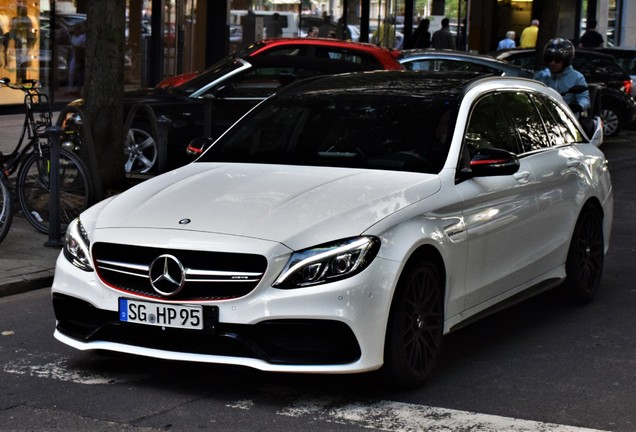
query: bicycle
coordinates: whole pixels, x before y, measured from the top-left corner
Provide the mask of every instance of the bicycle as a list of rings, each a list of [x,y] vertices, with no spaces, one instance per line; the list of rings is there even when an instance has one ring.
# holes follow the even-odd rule
[[[0,243],[5,238],[10,228],[12,222],[14,201],[9,180],[7,178],[2,170],[0,170]]]
[[[48,96],[39,91],[39,82],[35,80],[24,80],[19,84],[12,84],[8,78],[0,78],[0,85],[24,92],[25,119],[17,146],[9,155],[0,154],[0,166],[6,178],[18,171],[16,182],[16,193],[21,210],[29,223],[42,233],[48,234],[49,227],[50,163],[50,146],[47,129],[52,125],[52,116]],[[62,147],[59,152],[60,218],[61,232],[65,231],[67,225],[92,203],[94,189],[92,180],[84,163],[77,154]]]

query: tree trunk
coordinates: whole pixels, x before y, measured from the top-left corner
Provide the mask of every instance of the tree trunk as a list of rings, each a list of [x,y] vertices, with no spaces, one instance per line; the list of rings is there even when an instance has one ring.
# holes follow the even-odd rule
[[[85,125],[89,130],[94,144],[87,149],[89,164],[99,192],[107,193],[111,190],[120,191],[125,188],[123,114],[124,70],[125,26],[125,0],[89,0],[87,12],[86,65],[85,82],[83,90]]]

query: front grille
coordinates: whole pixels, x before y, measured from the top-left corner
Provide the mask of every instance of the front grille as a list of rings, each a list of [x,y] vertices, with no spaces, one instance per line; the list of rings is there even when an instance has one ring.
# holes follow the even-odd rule
[[[254,289],[260,281],[267,267],[267,260],[262,255],[155,248],[108,243],[101,242],[93,246],[92,253],[97,274],[103,282],[115,289],[125,292],[163,300],[168,297],[154,289],[150,279],[150,265],[160,256],[168,255],[177,259],[182,264],[184,280],[183,287],[177,292],[169,297],[171,301],[196,301],[232,299],[246,295]]]

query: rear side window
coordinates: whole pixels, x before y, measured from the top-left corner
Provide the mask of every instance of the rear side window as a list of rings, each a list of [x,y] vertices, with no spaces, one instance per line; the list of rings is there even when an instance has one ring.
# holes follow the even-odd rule
[[[574,67],[587,77],[595,77],[604,81],[607,80],[621,80],[625,78],[625,73],[618,64],[612,62],[604,59],[594,59],[586,58],[576,59],[575,57]]]
[[[636,74],[636,56],[632,57],[621,57],[617,58],[617,62],[621,65],[622,68],[626,70],[629,74],[634,75]]]
[[[558,117],[553,116],[550,110],[546,104],[548,102],[535,95],[530,96],[536,105],[543,119],[545,127],[548,133],[548,137],[550,145],[561,145],[573,142],[574,140],[571,134],[563,124],[563,123],[557,120]]]
[[[584,137],[574,123],[561,107],[560,107],[553,101],[546,98],[535,97],[541,100],[543,108],[549,112],[548,116],[540,109],[542,115],[545,121],[549,135],[558,133],[562,139],[564,144],[571,144],[585,141]]]

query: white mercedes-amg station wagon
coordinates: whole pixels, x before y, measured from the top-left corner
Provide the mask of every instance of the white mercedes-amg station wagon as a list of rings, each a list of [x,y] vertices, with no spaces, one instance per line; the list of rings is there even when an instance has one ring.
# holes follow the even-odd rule
[[[542,84],[526,79],[409,72],[380,71],[313,78],[293,84],[250,111],[192,163],[149,180],[84,212],[68,229],[64,248],[58,259],[52,291],[57,340],[81,350],[99,349],[172,360],[242,365],[266,371],[306,373],[356,373],[380,369],[392,382],[405,386],[421,385],[438,359],[443,335],[505,305],[554,287],[573,302],[586,303],[599,291],[612,220],[613,196],[607,161],[598,146],[602,140],[600,124],[589,138],[558,94]]]

